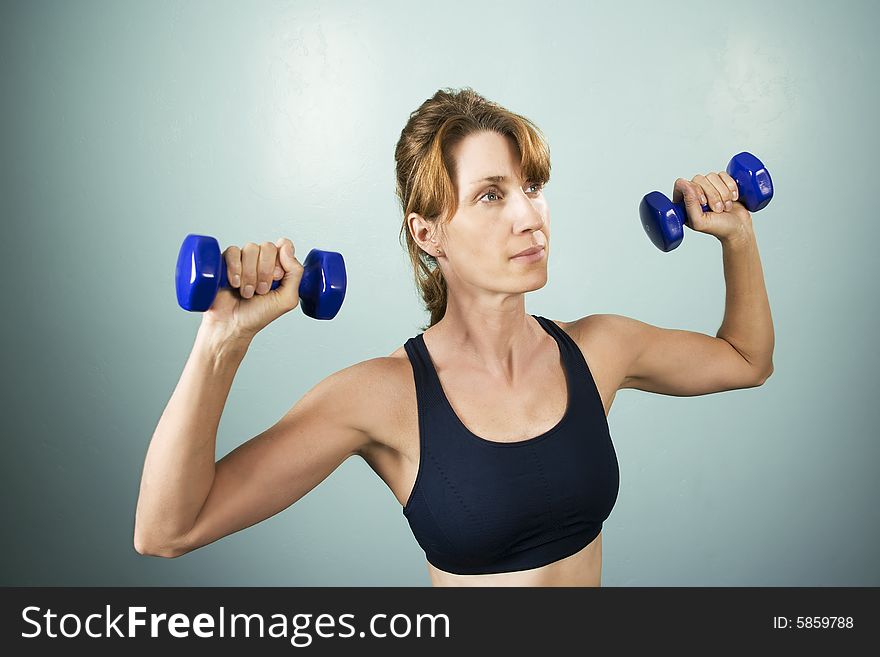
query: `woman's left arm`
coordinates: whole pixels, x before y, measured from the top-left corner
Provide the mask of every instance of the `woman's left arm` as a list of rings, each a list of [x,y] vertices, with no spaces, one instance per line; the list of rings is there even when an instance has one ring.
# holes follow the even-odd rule
[[[775,340],[774,329],[755,235],[750,226],[743,229],[739,237],[722,241],[723,268],[726,285],[726,300],[723,320],[716,336],[730,343],[755,370],[765,379],[773,372],[773,355]]]
[[[722,245],[724,274],[726,285],[726,301],[723,321],[715,337],[698,332],[662,328],[620,315],[606,314],[588,315],[572,323],[572,328],[583,344],[594,341],[599,349],[614,355],[614,369],[619,389],[630,388],[677,396],[692,396],[762,385],[773,372],[774,331],[757,244],[748,210],[738,202],[735,182],[725,173],[696,176],[692,181],[676,180],[673,202],[685,202],[691,229],[718,237]],[[717,211],[703,213],[701,202]]]
[[[775,339],[771,313],[756,239],[750,212],[739,202],[736,182],[726,171],[696,176],[689,182],[679,178],[675,184],[674,199],[684,198],[691,227],[697,231],[713,235],[721,241],[726,292],[725,313],[716,336],[731,344],[765,380],[773,371],[772,357]],[[701,202],[707,204],[714,212],[703,213]]]

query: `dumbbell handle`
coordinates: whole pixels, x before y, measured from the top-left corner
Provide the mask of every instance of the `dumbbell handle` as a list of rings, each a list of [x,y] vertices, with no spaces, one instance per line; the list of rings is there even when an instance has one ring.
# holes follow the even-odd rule
[[[677,202],[670,203],[681,216],[688,217],[685,203]],[[701,208],[704,213],[710,213],[714,211],[706,204],[701,204]]]

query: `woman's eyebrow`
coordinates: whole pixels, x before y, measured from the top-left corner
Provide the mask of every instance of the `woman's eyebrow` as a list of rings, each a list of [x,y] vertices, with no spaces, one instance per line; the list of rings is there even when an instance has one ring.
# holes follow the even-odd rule
[[[502,182],[507,180],[506,176],[500,175],[494,175],[496,176],[491,176],[478,180],[472,181],[471,185],[479,184],[487,182],[491,182],[495,183]]]

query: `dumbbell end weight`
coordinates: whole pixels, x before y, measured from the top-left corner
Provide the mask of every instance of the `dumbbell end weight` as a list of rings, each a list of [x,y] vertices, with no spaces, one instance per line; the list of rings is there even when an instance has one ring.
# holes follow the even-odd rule
[[[739,194],[738,201],[744,205],[749,212],[757,212],[764,208],[773,199],[774,189],[770,174],[759,159],[750,153],[742,151],[731,159],[726,170],[729,175],[736,181]]]
[[[220,288],[229,286],[225,262],[216,239],[205,235],[189,234],[182,243],[177,260],[175,279],[178,304],[187,311],[204,312],[210,308]],[[305,314],[316,319],[332,319],[338,313],[344,299],[347,283],[344,261],[341,253],[311,249],[303,265],[304,271],[299,287],[300,304]],[[280,285],[280,281],[273,281],[270,289],[275,289]]]
[[[644,196],[639,206],[639,212],[642,225],[651,242],[660,250],[666,252],[673,250],[682,242],[684,235],[682,220],[684,208],[681,204],[675,204],[659,191],[654,191]]]
[[[175,275],[175,281],[178,304],[185,310],[193,312],[203,312],[209,309],[221,286],[221,273],[225,278],[225,265],[220,254],[220,246],[216,239],[207,235],[188,234],[179,249]]]
[[[303,263],[304,272],[299,287],[300,304],[305,314],[315,319],[326,320],[333,319],[340,309],[344,299],[347,286],[347,279],[344,261],[341,253],[316,249],[312,249]]]

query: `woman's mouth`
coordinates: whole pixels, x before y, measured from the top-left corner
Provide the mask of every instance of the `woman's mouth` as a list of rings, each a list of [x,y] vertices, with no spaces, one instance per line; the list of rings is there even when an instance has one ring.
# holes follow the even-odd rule
[[[515,262],[528,263],[540,261],[545,257],[545,249],[542,245],[541,247],[533,247],[521,253],[523,254],[512,257],[511,260]]]

